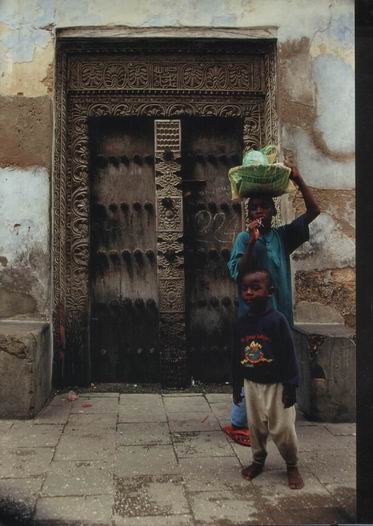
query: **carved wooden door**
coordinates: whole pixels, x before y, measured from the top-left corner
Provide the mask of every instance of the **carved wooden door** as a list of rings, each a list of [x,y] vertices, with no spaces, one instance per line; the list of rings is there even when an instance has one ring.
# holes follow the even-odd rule
[[[191,378],[207,382],[220,382],[228,379],[232,321],[234,316],[235,286],[229,278],[226,264],[232,243],[241,226],[241,210],[239,204],[231,204],[227,172],[230,167],[240,162],[242,146],[242,120],[235,118],[190,118],[154,121],[149,118],[104,118],[92,119],[90,125],[91,161],[91,349],[93,380],[105,382],[173,382],[177,370],[177,385],[188,384]]]

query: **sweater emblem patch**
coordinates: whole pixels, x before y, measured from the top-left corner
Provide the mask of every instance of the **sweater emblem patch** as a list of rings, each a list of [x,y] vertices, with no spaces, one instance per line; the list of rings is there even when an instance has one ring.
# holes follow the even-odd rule
[[[244,348],[244,358],[240,362],[242,366],[249,367],[253,367],[260,363],[269,363],[273,361],[272,359],[266,359],[262,351],[262,345],[255,341],[251,341],[251,343]]]

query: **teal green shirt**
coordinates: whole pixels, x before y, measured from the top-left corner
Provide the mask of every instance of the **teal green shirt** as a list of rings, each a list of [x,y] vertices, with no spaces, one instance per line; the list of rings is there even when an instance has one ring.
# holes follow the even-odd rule
[[[293,326],[292,292],[291,283],[290,260],[289,255],[302,244],[309,239],[309,230],[308,225],[305,220],[305,216],[301,215],[291,223],[276,228],[272,228],[264,234],[262,232],[254,246],[253,253],[253,257],[255,261],[255,266],[265,268],[271,273],[275,287],[275,292],[272,297],[272,304],[273,308],[279,310],[287,319],[290,325]],[[231,253],[230,259],[228,265],[231,277],[236,280],[238,279],[238,262],[245,252],[250,236],[248,232],[241,232],[236,238]],[[238,318],[249,311],[249,306],[248,307],[239,296]]]

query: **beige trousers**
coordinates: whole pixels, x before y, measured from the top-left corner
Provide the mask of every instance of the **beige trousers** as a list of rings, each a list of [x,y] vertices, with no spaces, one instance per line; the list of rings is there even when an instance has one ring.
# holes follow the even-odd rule
[[[266,447],[268,435],[270,435],[275,443],[281,455],[288,466],[295,466],[298,460],[297,451],[297,438],[295,428],[296,411],[294,406],[285,409],[282,400],[283,385],[279,383],[277,384],[262,384],[249,381],[245,379],[244,384],[245,396],[247,413],[252,445],[253,462],[264,465],[267,455],[267,451]]]

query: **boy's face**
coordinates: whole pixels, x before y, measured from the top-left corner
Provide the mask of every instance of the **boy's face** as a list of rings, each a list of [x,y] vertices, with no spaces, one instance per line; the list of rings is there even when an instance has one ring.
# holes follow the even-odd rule
[[[262,219],[262,224],[266,227],[270,227],[271,225],[273,214],[273,206],[271,198],[259,197],[254,197],[249,200],[248,205],[248,212],[250,220]]]
[[[263,304],[264,300],[265,300],[272,295],[272,291],[269,286],[268,277],[265,273],[258,271],[260,272],[255,272],[244,275],[242,280],[240,284],[240,290],[241,296],[244,302],[248,304]]]

